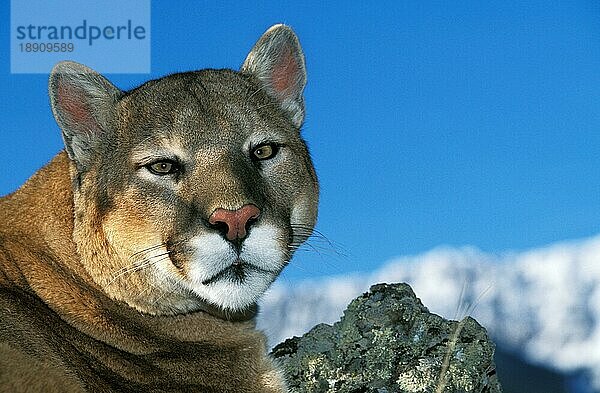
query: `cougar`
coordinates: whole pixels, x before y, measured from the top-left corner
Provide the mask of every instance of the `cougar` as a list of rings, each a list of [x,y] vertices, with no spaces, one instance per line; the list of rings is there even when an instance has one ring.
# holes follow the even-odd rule
[[[304,56],[295,33],[285,25],[274,25],[257,42],[238,71],[220,68],[180,73],[149,81],[131,91],[121,91],[97,72],[75,62],[61,62],[54,67],[49,77],[49,96],[53,113],[62,132],[65,148],[15,192],[0,199],[0,391],[88,392],[133,391],[255,392],[287,392],[284,376],[267,354],[265,336],[254,328],[257,301],[288,263],[294,252],[312,233],[317,214],[318,183],[308,150],[299,132],[305,116],[303,93],[306,81]]]

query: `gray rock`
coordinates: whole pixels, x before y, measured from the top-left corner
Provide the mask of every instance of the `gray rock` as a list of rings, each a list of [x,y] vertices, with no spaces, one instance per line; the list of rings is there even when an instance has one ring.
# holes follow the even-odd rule
[[[459,322],[446,320],[428,311],[407,284],[379,284],[371,287],[369,291],[351,302],[341,319],[332,326],[324,324],[317,325],[302,337],[289,339],[274,348],[272,354],[282,365],[287,374],[290,387],[299,393],[308,392],[346,392],[391,393],[396,392],[425,393],[474,392],[501,393],[493,361],[494,345],[489,339],[484,328],[473,319],[468,317]]]

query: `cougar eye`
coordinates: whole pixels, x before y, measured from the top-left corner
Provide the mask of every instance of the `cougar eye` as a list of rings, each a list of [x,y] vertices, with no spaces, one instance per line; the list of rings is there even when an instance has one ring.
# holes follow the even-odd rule
[[[278,150],[278,146],[274,144],[270,143],[271,144],[262,144],[256,147],[252,151],[252,158],[258,160],[266,160],[271,158],[276,155]]]
[[[179,171],[179,165],[172,161],[160,161],[147,165],[146,168],[152,173],[156,175],[162,176],[175,173]]]

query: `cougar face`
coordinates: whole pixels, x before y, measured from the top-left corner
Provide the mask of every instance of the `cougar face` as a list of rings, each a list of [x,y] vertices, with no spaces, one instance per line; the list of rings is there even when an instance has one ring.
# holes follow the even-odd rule
[[[267,31],[251,51],[239,72],[228,70],[206,70],[171,75],[145,84],[129,92],[120,91],[104,78],[87,67],[71,62],[58,63],[50,76],[50,95],[54,114],[63,132],[66,150],[72,162],[75,214],[74,238],[84,265],[93,279],[109,296],[151,314],[172,314],[203,309],[229,314],[249,309],[289,262],[294,250],[309,236],[315,223],[318,199],[317,181],[307,148],[299,133],[304,116],[302,93],[306,81],[303,55],[295,35],[287,26],[278,25]]]

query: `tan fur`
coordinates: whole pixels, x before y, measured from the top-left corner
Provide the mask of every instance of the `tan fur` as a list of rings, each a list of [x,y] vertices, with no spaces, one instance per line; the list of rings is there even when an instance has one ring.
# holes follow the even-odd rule
[[[121,92],[97,73],[75,63],[61,63],[53,70],[49,87],[53,108],[67,147],[16,192],[0,199],[0,391],[95,392],[114,391],[287,392],[282,376],[266,353],[265,336],[254,329],[255,300],[286,264],[294,251],[310,234],[316,219],[318,187],[308,152],[297,131],[303,119],[304,60],[296,38],[289,28],[280,25],[268,30],[249,55],[251,66],[240,73],[224,70],[174,75],[148,84],[130,92]],[[234,244],[207,221],[215,209],[235,210],[250,203],[262,211],[257,220],[250,223],[244,237]],[[180,178],[157,175],[147,168],[146,156],[171,157],[174,153],[185,167]],[[252,161],[252,146],[266,141],[281,145],[279,155],[265,163]],[[234,278],[234,260],[242,264],[244,272]]]

